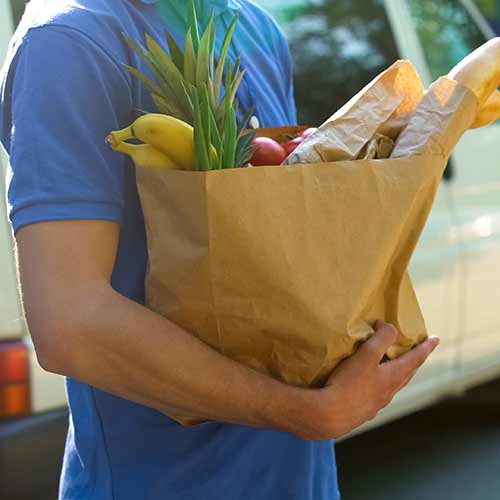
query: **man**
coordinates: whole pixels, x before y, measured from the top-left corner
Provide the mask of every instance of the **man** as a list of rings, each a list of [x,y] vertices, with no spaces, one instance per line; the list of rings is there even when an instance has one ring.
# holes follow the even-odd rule
[[[0,137],[10,157],[8,192],[10,215],[17,242],[21,284],[26,314],[39,361],[46,370],[66,375],[70,421],[59,496],[64,500],[169,500],[334,500],[339,498],[332,440],[374,417],[410,379],[437,344],[437,339],[430,340],[395,362],[379,364],[397,334],[391,326],[379,322],[377,334],[336,370],[324,390],[309,390],[289,387],[221,356],[185,331],[143,307],[147,257],[144,225],[131,162],[103,144],[107,132],[129,125],[139,110],[155,110],[147,90],[126,72],[121,63],[144,67],[123,41],[122,33],[141,41],[146,31],[161,41],[166,28],[180,41],[185,30],[187,2],[143,0],[33,0],[14,38],[3,79],[0,119]],[[215,9],[219,34],[238,10],[241,14],[230,57],[240,53],[249,72],[239,96],[244,107],[253,106],[262,126],[291,124],[295,121],[290,57],[285,40],[272,20],[249,0],[205,0],[206,9]],[[192,427],[181,427],[165,415],[171,410],[214,422]]]

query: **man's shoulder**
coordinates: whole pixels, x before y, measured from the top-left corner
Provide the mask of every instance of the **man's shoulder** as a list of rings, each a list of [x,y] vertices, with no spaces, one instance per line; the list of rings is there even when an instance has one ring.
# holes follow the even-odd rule
[[[249,15],[257,21],[263,23],[266,28],[271,29],[275,33],[280,36],[284,37],[281,29],[276,21],[268,11],[258,3],[251,0],[238,0],[238,1],[246,12],[248,16]],[[257,26],[262,27],[261,23]]]
[[[45,58],[57,57],[59,49],[70,40],[74,48],[88,49],[104,55],[116,63],[126,61],[127,53],[122,34],[128,31],[133,38],[137,35],[134,31],[137,27],[132,19],[139,17],[133,11],[141,8],[142,3],[125,0],[108,0],[104,1],[90,0],[31,0],[27,5],[25,12],[12,38],[5,62],[0,75],[0,89],[4,85],[8,75],[17,63],[18,55],[21,54],[28,42],[32,41],[32,45],[45,46]]]
[[[13,36],[3,65],[0,69],[0,138],[8,137],[12,94],[16,75],[21,74],[26,78],[47,82],[51,77],[59,83],[74,78],[75,67],[79,64],[82,71],[98,68],[101,75],[111,78],[116,74],[128,83],[129,77],[120,63],[126,61],[127,53],[122,33],[130,29],[130,24],[123,23],[123,19],[130,18],[130,13],[125,10],[134,8],[135,2],[123,0],[31,0],[27,5],[26,10]],[[50,68],[45,75],[35,75],[35,68],[40,72],[40,67]]]
[[[124,20],[130,19],[130,10],[141,5],[131,1],[121,0],[108,0],[104,1],[88,0],[31,0],[27,5],[26,10],[12,40],[12,49],[19,47],[30,33],[35,30],[49,30],[54,29],[71,31],[104,48],[112,48],[113,42],[121,38],[121,33],[128,30]]]
[[[258,3],[251,0],[237,0],[241,6],[246,21],[250,24],[249,29],[253,34],[254,37],[260,38],[263,44],[273,49],[273,53],[282,58],[283,52],[288,50],[288,47],[285,35],[276,21],[269,12]]]

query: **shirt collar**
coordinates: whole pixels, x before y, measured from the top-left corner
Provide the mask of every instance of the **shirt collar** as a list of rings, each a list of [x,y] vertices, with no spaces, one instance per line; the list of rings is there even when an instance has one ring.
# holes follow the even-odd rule
[[[205,4],[209,11],[214,10],[217,15],[229,10],[235,13],[239,12],[241,8],[241,5],[238,0],[205,0]],[[149,5],[154,4],[159,2],[161,0],[140,0],[141,3]],[[173,2],[177,2],[178,0],[172,0]],[[188,0],[179,0],[181,1],[186,1]]]

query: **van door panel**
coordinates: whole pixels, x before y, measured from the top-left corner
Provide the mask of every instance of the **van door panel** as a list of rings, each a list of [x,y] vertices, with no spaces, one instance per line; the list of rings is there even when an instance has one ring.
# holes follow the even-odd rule
[[[458,216],[456,231],[463,253],[463,267],[465,278],[463,318],[464,339],[461,348],[461,360],[464,374],[468,375],[475,371],[488,368],[492,363],[500,366],[500,174],[500,125],[495,124],[484,129],[468,132],[457,149],[457,165],[456,180],[453,186],[453,193]]]
[[[454,156],[455,167],[454,177],[450,184],[450,195],[454,209],[453,213],[454,237],[460,252],[460,305],[458,315],[458,340],[459,350],[457,362],[466,378],[483,369],[489,369],[494,365],[500,366],[500,330],[498,317],[500,295],[500,124],[494,124],[483,129],[467,132],[457,147]],[[436,78],[445,74],[466,55],[486,41],[485,31],[475,21],[480,13],[471,11],[471,3],[459,0],[405,0],[414,22],[432,77]]]

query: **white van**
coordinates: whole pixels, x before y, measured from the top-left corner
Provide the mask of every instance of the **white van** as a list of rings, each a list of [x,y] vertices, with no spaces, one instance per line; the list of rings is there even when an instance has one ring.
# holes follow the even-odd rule
[[[411,273],[429,330],[442,338],[442,344],[410,384],[377,419],[359,430],[364,430],[421,408],[450,394],[457,394],[500,375],[500,327],[497,314],[500,293],[500,122],[486,128],[468,132],[457,147],[446,172],[433,210],[411,265]],[[445,74],[466,55],[495,34],[472,0],[260,0],[260,4],[272,12],[288,36],[295,61],[296,96],[301,124],[318,124],[397,58],[411,59],[426,84]]]
[[[362,429],[367,429],[421,408],[451,394],[456,394],[500,375],[500,336],[496,318],[500,280],[500,124],[494,124],[484,129],[467,133],[457,148],[443,180],[435,206],[412,263],[411,271],[430,332],[442,337],[442,345],[413,381],[378,418]],[[408,58],[414,63],[426,83],[447,72],[455,63],[494,34],[471,0],[260,0],[260,4],[272,12],[288,34],[295,61],[296,91],[301,123],[311,125],[319,123],[397,58]],[[65,396],[62,378],[43,372],[38,366],[21,317],[12,252],[13,244],[9,226],[2,210],[0,227],[0,367],[20,364],[6,362],[8,358],[22,361],[23,352],[29,354],[29,377],[13,382],[0,378],[0,420],[4,406],[19,410],[19,415],[11,414],[0,426],[0,485],[8,463],[1,450],[10,449],[5,443],[25,432],[30,425],[19,426],[20,422],[36,422],[31,427],[41,434],[49,421],[66,417],[57,409],[64,406]],[[3,57],[14,22],[11,13],[22,11],[23,1],[0,0],[0,61]],[[25,405],[21,402],[23,389],[17,393],[10,387],[14,384],[23,384],[31,396]],[[18,394],[8,403],[10,393]]]

